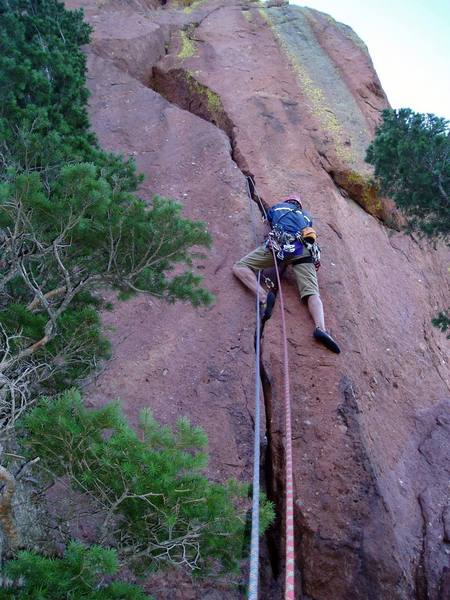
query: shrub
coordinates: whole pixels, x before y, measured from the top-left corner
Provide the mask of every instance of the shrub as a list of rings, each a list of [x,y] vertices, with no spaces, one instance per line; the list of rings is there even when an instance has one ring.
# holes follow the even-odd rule
[[[208,481],[202,472],[207,463],[206,447],[207,437],[201,428],[192,426],[185,418],[179,420],[174,431],[159,425],[148,411],[142,412],[140,424],[141,438],[127,424],[117,403],[111,403],[97,410],[86,410],[77,391],[69,390],[55,399],[44,399],[24,419],[26,447],[31,455],[39,456],[50,478],[67,476],[73,488],[88,495],[102,516],[98,532],[98,543],[115,543],[121,559],[141,572],[168,563],[187,566],[193,570],[204,571],[236,568],[241,557],[245,526],[244,501],[249,487],[230,481],[224,485]],[[263,531],[273,518],[272,505],[263,500],[261,521]]]
[[[164,198],[155,198],[150,208],[118,185],[113,189],[106,179],[99,176],[94,165],[78,164],[63,167],[47,192],[38,173],[16,174],[0,185],[0,248],[2,255],[0,266],[0,289],[3,293],[0,303],[0,379],[5,382],[0,392],[0,416],[4,423],[12,423],[26,407],[31,393],[36,391],[37,383],[51,391],[68,385],[88,372],[97,359],[107,357],[108,345],[102,337],[93,294],[100,288],[114,288],[124,297],[138,292],[151,294],[172,302],[176,300],[190,301],[194,306],[211,303],[212,295],[200,286],[201,278],[189,269],[193,259],[200,255],[192,248],[210,245],[210,238],[203,223],[187,220],[181,214],[181,206]],[[184,263],[188,269],[170,276],[171,269]]]
[[[19,553],[16,559],[6,563],[0,582],[0,597],[4,600],[76,600],[152,600],[136,586],[118,581],[111,581],[112,577],[117,571],[118,563],[115,551],[95,546],[88,548],[76,542],[70,542],[63,558],[52,558],[43,556],[33,552],[24,551]]]
[[[432,321],[433,325],[441,330],[443,333],[450,329],[450,309],[440,312]],[[450,331],[447,335],[447,339],[450,339]]]

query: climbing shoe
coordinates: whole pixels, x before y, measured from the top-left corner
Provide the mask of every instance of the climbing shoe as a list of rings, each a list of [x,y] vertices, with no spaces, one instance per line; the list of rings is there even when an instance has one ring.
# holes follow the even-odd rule
[[[330,334],[323,330],[318,327],[316,327],[313,334],[315,339],[321,343],[334,353],[340,353],[340,348],[331,336]]]
[[[269,291],[267,295],[266,303],[261,303],[261,321],[264,322],[268,320],[271,317],[275,302],[276,298],[275,292]]]

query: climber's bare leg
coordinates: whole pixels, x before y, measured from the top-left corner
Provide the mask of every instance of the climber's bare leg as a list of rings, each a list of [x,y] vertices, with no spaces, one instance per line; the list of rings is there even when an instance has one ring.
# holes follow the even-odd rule
[[[324,313],[323,306],[320,296],[316,294],[308,296],[307,301],[308,309],[316,327],[318,327],[322,330],[325,331]]]
[[[234,275],[249,289],[257,296],[259,286],[259,297],[261,303],[265,303],[267,299],[267,293],[261,285],[258,286],[257,278],[255,273],[250,267],[233,265],[233,271]]]

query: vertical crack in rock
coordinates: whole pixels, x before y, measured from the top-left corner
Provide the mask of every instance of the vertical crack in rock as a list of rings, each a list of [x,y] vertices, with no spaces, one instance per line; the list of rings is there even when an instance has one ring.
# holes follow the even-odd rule
[[[428,596],[427,591],[428,587],[425,562],[426,544],[427,533],[426,518],[426,514],[423,503],[423,499],[420,494],[418,497],[418,502],[422,519],[422,544],[419,561],[416,568],[415,577],[415,584],[416,588],[415,592],[417,600],[427,600]]]
[[[259,195],[255,187],[253,174],[236,141],[234,124],[226,112],[219,96],[206,86],[198,82],[192,75],[178,68],[166,72],[154,67],[150,87],[170,102],[221,129],[226,135],[230,143],[230,156],[249,183],[250,195],[262,214],[267,205]],[[282,543],[284,534],[282,517],[284,509],[285,484],[283,476],[285,471],[283,438],[271,429],[270,423],[276,421],[272,401],[272,382],[261,357],[260,367],[261,375],[262,393],[266,418],[266,427],[267,447],[262,463],[263,479],[267,496],[276,506],[276,520],[266,535],[265,544],[272,577],[267,573],[262,573],[261,593],[272,593],[274,588],[281,584],[281,579],[283,555]],[[301,529],[302,547],[307,548],[314,544],[314,533],[309,527],[301,511],[296,506],[296,527]],[[298,568],[303,572],[305,557],[298,555]]]
[[[149,87],[161,95],[168,101],[221,129],[227,135],[230,145],[230,157],[247,180],[251,197],[256,204],[263,217],[267,205],[264,200],[257,192],[254,181],[254,177],[245,158],[241,152],[236,141],[234,124],[224,109],[221,99],[217,94],[196,80],[190,73],[180,69],[172,69],[169,75],[155,66]],[[267,425],[272,417],[272,385],[261,356],[260,363],[263,409],[265,413],[267,447],[262,454],[261,467],[263,475],[262,480],[268,499],[272,501],[276,508],[276,521],[268,530],[265,541],[271,572],[271,576],[266,573],[262,574],[261,593],[265,596],[265,587],[273,589],[273,579],[278,579],[281,571],[281,553],[280,549],[282,501],[284,486],[283,482],[279,481],[275,482],[275,474],[284,472],[274,468],[274,459],[279,453],[273,450],[271,430]]]
[[[269,500],[273,502],[276,508],[276,519],[274,524],[268,531],[266,535],[266,539],[272,573],[274,578],[278,579],[281,569],[280,543],[281,527],[281,518],[280,495],[276,493],[279,486],[274,467],[274,451],[272,433],[270,426],[268,425],[272,419],[272,383],[261,359],[260,367],[264,406],[266,418],[266,422],[267,450],[263,467],[264,472],[267,496]]]
[[[233,125],[231,121],[224,109],[220,98],[216,93],[196,79],[192,73],[182,68],[173,68],[167,73],[155,65],[149,83],[149,87],[158,93],[171,103],[209,122],[223,130],[231,140]]]

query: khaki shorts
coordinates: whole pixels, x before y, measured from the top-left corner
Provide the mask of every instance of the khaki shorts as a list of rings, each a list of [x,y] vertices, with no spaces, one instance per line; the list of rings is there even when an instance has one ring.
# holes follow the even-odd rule
[[[297,285],[301,299],[304,299],[311,295],[319,295],[319,289],[316,270],[314,264],[310,263],[296,264],[293,267]],[[262,245],[234,264],[238,267],[248,267],[254,271],[266,269],[274,266],[274,258],[271,250]],[[299,256],[295,256],[282,262],[288,264],[296,260]]]

